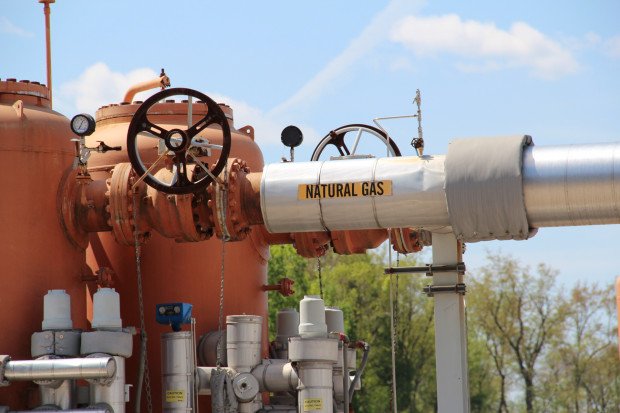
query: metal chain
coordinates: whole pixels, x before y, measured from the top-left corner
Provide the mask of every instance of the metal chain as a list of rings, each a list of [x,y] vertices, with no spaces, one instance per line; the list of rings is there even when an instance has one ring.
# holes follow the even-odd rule
[[[143,332],[144,336],[146,336],[145,318],[141,272],[140,251],[136,202],[137,195],[135,191],[132,194],[134,227],[135,249],[137,275],[140,321],[140,327]],[[148,364],[147,352],[145,348],[144,363],[144,379],[148,412],[152,413],[152,399],[150,381],[150,374]]]
[[[223,354],[222,343],[223,322],[224,310],[224,291],[225,269],[225,249],[227,238],[228,238],[222,227],[222,252],[221,275],[220,298],[219,320],[218,331],[217,358],[217,364],[218,370],[222,365]],[[227,191],[227,184],[228,172],[226,163],[224,170],[224,184],[222,187],[222,197],[223,197],[221,206],[222,220],[222,226],[226,226]],[[219,184],[216,184],[216,191],[218,191]]]
[[[322,271],[320,257],[317,257],[318,271],[319,282],[320,292],[320,296],[322,300],[323,298],[323,292],[322,275]]]
[[[397,344],[395,346],[397,350],[398,338],[398,330],[399,308],[399,273],[397,273],[396,276],[395,300],[394,309],[394,339]],[[396,267],[399,267],[400,261],[400,254],[401,253],[397,252],[396,261]]]
[[[393,413],[398,413],[397,404],[396,377],[396,365],[395,342],[395,328],[394,309],[393,286],[393,272],[390,270],[390,322],[391,344],[392,373],[391,400],[391,408]],[[390,247],[392,244],[391,233],[391,229],[388,229],[388,235],[389,242],[388,246],[389,264],[389,268],[392,269],[392,252]]]

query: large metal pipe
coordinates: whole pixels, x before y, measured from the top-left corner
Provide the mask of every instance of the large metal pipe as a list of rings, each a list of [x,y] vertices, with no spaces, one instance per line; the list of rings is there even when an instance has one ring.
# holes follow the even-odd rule
[[[528,221],[531,227],[579,226],[583,225],[620,224],[620,143],[607,143],[540,147],[536,146],[525,148],[523,155],[523,189]]]
[[[409,157],[347,160],[317,162],[270,164],[264,167],[261,185],[261,207],[266,228],[273,233],[336,230],[370,229],[396,227],[444,227],[450,225],[444,190],[444,156]]]
[[[406,227],[436,231],[449,230],[455,218],[449,214],[446,198],[446,163],[451,161],[443,156],[410,157],[272,164],[265,166],[261,181],[261,208],[266,229],[273,233]],[[523,149],[522,158],[510,159],[517,164],[522,164],[521,174],[524,208],[530,228],[608,224],[620,224],[620,143],[602,143],[543,147],[528,146]],[[497,147],[485,152],[485,144],[478,147],[480,154],[471,160],[471,167],[475,169],[475,164],[498,158]],[[495,210],[509,209],[509,200],[498,195],[493,201]],[[470,182],[474,198],[486,180]],[[480,197],[481,208],[489,204]],[[487,218],[501,220],[502,216]],[[370,193],[373,182],[375,193]],[[378,188],[378,182],[383,182],[382,188]],[[455,209],[459,210],[457,198]],[[495,234],[499,240],[502,234]]]
[[[162,357],[162,401],[163,411],[168,412],[184,412],[193,411],[194,407],[195,375],[194,355],[192,341],[193,337],[191,331],[180,331],[178,332],[169,332],[161,335]]]
[[[4,374],[5,378],[10,381],[29,381],[40,380],[71,379],[87,379],[110,378],[115,375],[117,368],[117,364],[113,357],[100,357],[96,358],[80,358],[60,359],[11,361],[7,362]]]

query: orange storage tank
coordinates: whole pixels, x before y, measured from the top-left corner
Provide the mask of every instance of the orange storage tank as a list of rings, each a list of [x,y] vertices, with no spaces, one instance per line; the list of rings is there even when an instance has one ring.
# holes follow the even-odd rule
[[[0,335],[0,354],[10,355],[13,360],[31,359],[30,348],[31,334],[42,330],[43,297],[50,289],[64,289],[71,297],[73,328],[86,328],[86,318],[84,284],[79,276],[90,273],[85,263],[86,237],[80,242],[70,241],[60,219],[62,196],[59,192],[63,180],[72,169],[75,151],[68,119],[51,109],[48,88],[35,82],[9,80],[0,82],[0,162],[3,178],[2,188],[3,194],[0,204],[0,261],[2,265],[0,272],[0,324],[2,328]],[[0,388],[0,405],[9,405],[16,410],[25,409],[28,396],[36,396],[36,391],[27,392],[28,387],[36,389],[35,384],[24,382]]]
[[[148,334],[148,359],[154,411],[161,412],[161,372],[160,333],[171,331],[169,327],[155,324],[155,307],[157,303],[186,302],[193,305],[193,314],[197,322],[197,338],[209,331],[217,330],[220,308],[220,283],[223,265],[225,270],[224,324],[226,315],[251,314],[264,316],[263,343],[267,342],[267,293],[262,289],[267,282],[268,247],[260,235],[260,231],[254,231],[243,242],[226,242],[224,257],[222,253],[222,241],[214,236],[209,240],[197,243],[177,242],[153,232],[151,239],[142,247],[140,259],[146,327]],[[110,266],[117,274],[114,285],[121,298],[121,310],[124,325],[140,327],[135,247],[118,245],[111,233],[91,234],[91,245],[86,258],[93,267]],[[96,112],[97,129],[87,141],[87,146],[97,146],[96,141],[103,141],[110,146],[122,146],[122,152],[94,153],[89,161],[89,171],[94,179],[110,178],[110,171],[116,164],[130,161],[125,151],[128,127],[133,115],[140,105],[136,103],[106,106]],[[236,130],[233,126],[233,109],[221,104],[231,128],[232,140],[230,158],[240,158],[247,162],[252,172],[263,170],[263,154],[253,139],[253,128],[248,126]],[[149,114],[149,120],[169,130],[176,128],[187,129],[188,103],[169,101],[155,104]],[[147,165],[157,159],[157,144],[152,141],[138,143],[141,158]],[[134,341],[134,355],[127,363],[127,383],[136,384],[138,365],[139,339]],[[222,144],[220,130],[208,127],[198,135],[213,144]],[[194,102],[191,109],[195,120],[206,113],[206,105]],[[209,409],[203,400],[201,408]],[[143,394],[142,407],[146,406]]]

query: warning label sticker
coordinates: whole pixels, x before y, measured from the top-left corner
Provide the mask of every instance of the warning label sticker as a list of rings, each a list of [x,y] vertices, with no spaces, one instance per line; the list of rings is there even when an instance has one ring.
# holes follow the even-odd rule
[[[322,410],[323,408],[323,400],[319,398],[314,398],[312,399],[304,399],[304,405],[303,409],[304,412],[309,411],[313,411]]]
[[[167,390],[166,393],[166,402],[185,402],[185,391],[183,390]]]
[[[388,196],[392,195],[392,180],[385,180],[383,181],[369,181],[342,183],[318,184],[300,184],[298,188],[298,199],[301,200],[313,199],[334,198],[364,197],[371,196]]]

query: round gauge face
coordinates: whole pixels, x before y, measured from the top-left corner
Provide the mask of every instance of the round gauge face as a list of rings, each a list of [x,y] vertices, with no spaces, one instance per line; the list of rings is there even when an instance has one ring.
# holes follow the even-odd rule
[[[85,114],[79,114],[73,117],[71,121],[71,125],[72,131],[76,134],[80,136],[87,136],[93,133],[95,129],[95,121],[91,115]]]

